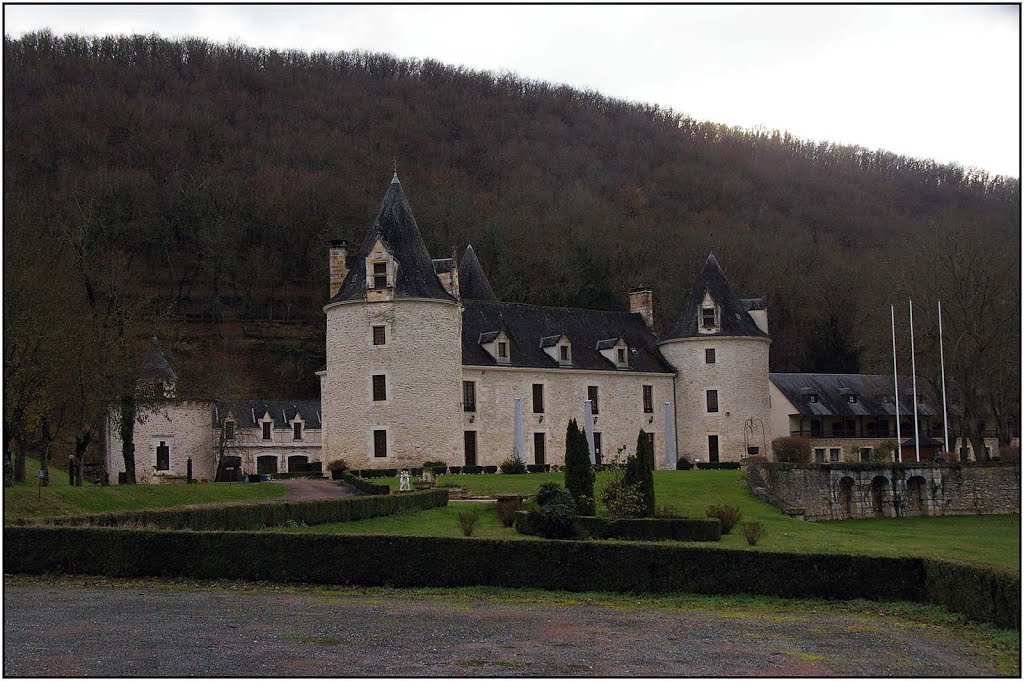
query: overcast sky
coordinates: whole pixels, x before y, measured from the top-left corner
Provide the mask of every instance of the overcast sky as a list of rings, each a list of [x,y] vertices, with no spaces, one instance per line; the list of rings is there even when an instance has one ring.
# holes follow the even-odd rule
[[[5,6],[5,29],[11,37],[46,27],[57,33],[156,33],[169,37],[195,35],[258,46],[312,50],[370,50],[440,61],[595,89],[607,95],[668,106],[693,117],[732,125],[786,129],[800,137],[863,145],[1019,177],[1020,139],[1019,8],[1011,6],[615,6],[416,6]]]

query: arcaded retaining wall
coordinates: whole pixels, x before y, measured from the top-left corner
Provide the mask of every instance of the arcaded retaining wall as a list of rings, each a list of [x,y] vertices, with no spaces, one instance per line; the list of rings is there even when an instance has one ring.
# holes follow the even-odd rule
[[[1021,475],[1020,464],[979,463],[855,463],[799,464],[754,462],[746,470],[747,483],[755,494],[790,514],[810,520],[840,520],[852,518],[946,515],[1007,514],[1020,513]]]

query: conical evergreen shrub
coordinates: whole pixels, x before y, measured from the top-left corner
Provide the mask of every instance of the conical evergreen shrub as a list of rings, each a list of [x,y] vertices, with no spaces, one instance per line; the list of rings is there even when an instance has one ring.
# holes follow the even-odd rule
[[[654,456],[649,440],[645,431],[641,430],[638,436],[636,452],[636,456],[631,456],[627,459],[626,470],[623,482],[624,485],[635,485],[639,488],[643,501],[644,516],[652,516],[655,508],[655,500],[653,476]]]
[[[565,461],[565,487],[572,494],[577,506],[577,514],[582,515],[594,515],[596,511],[594,496],[594,473],[589,454],[589,449],[585,435],[579,428],[574,418],[567,427]]]

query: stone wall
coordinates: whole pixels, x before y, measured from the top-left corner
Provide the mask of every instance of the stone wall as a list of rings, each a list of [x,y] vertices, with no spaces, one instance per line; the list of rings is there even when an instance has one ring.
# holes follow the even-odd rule
[[[215,438],[212,420],[213,401],[201,400],[169,400],[150,408],[140,408],[139,421],[134,428],[136,479],[138,483],[160,482],[165,478],[184,478],[187,473],[187,458],[193,458],[193,477],[199,480],[213,480],[215,476]],[[118,474],[125,471],[117,410],[111,410],[107,417],[105,447],[105,461],[111,484],[118,484]],[[156,471],[156,447],[161,440],[169,447],[169,471]]]
[[[678,456],[709,461],[708,435],[717,435],[719,439],[719,461],[738,461],[746,456],[745,423],[750,418],[759,420],[759,427],[750,444],[761,449],[759,453],[766,454],[771,442],[768,368],[769,340],[765,338],[708,336],[696,338],[673,339],[660,344],[659,349],[678,372],[675,389],[675,405],[677,426]],[[707,411],[706,390],[718,390],[718,411],[712,414]],[[705,358],[705,349],[715,349],[715,364],[707,364]]]
[[[969,464],[902,463],[898,464],[795,464],[754,462],[746,468],[747,482],[755,494],[790,514],[810,520],[838,520],[854,518],[930,515],[1007,514],[1020,512],[1020,464],[973,463]]]
[[[587,397],[588,386],[597,386],[599,412],[595,418],[594,431],[601,434],[602,460],[609,463],[617,456],[624,461],[627,455],[635,453],[638,434],[641,429],[654,434],[656,468],[665,468],[664,403],[672,401],[673,378],[672,374],[641,374],[625,371],[588,371],[568,369],[535,369],[465,366],[462,380],[476,382],[476,412],[462,412],[462,430],[477,431],[477,464],[482,465],[497,465],[514,454],[514,399],[522,398],[523,424],[527,463],[536,463],[534,433],[543,433],[545,442],[545,463],[564,465],[566,427],[572,418],[583,428],[583,402]],[[543,384],[544,414],[533,413],[532,384]],[[643,412],[643,385],[652,385],[653,413]],[[460,458],[449,463],[461,466],[465,461]]]

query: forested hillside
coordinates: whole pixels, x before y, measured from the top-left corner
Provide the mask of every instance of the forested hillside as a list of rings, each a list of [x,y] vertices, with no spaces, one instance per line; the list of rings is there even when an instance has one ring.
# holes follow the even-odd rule
[[[984,373],[1011,363],[1010,383],[1019,384],[1020,180],[857,147],[808,142],[777,131],[731,129],[650,104],[625,102],[568,87],[379,54],[281,52],[152,37],[87,38],[39,33],[4,42],[5,260],[5,336],[45,319],[74,327],[84,305],[103,328],[124,331],[124,352],[155,333],[192,394],[226,391],[238,396],[316,398],[323,339],[321,307],[327,296],[326,242],[336,237],[359,243],[373,217],[396,164],[429,248],[436,258],[472,242],[500,298],[542,304],[624,308],[629,286],[653,285],[658,325],[667,328],[712,247],[738,294],[768,297],[774,370],[891,371],[889,303],[897,303],[905,327],[907,295],[919,302],[919,374],[932,372],[935,299],[944,300],[946,332],[963,335],[949,362],[986,361]]]

